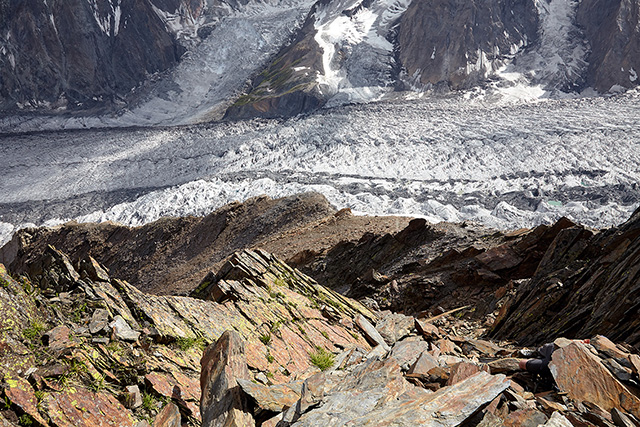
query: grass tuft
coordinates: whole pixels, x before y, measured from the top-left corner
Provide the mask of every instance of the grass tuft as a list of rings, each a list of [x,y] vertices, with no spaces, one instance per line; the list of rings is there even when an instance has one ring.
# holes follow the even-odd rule
[[[321,347],[316,347],[316,349],[309,353],[309,358],[312,364],[317,367],[322,371],[324,371],[333,366],[335,359],[335,355]]]

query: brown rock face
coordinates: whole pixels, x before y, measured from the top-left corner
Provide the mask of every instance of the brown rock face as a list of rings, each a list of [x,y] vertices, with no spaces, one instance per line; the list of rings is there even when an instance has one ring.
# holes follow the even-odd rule
[[[178,407],[174,404],[169,402],[162,410],[155,419],[152,427],[181,427],[181,416]]]
[[[608,411],[614,408],[622,408],[636,417],[640,417],[640,399],[614,378],[610,372],[601,364],[599,359],[595,356],[582,344],[574,342],[568,346],[555,351],[549,366],[556,382],[562,391],[566,391],[569,397],[575,400],[591,402]]]
[[[538,27],[538,15],[533,0],[414,0],[400,20],[397,40],[400,60],[408,75],[408,79],[422,85],[443,85],[455,89],[468,87],[486,76],[487,71],[492,71],[492,62],[502,59],[509,55],[512,45],[523,45],[535,41]],[[467,67],[467,63],[475,63],[476,67]]]
[[[587,79],[587,84],[600,92],[607,92],[614,85],[618,85],[628,88],[636,86],[640,83],[637,73],[640,67],[640,4],[633,0],[583,0],[578,7],[577,20],[579,25],[583,27],[588,40],[591,46],[591,53],[588,59],[589,65]]]
[[[314,39],[315,33],[315,6],[310,13],[302,28],[298,32],[295,40],[280,51],[272,63],[251,82],[252,89],[238,99],[225,113],[224,119],[236,120],[257,117],[271,118],[280,117],[290,117],[302,113],[314,110],[325,104],[326,99],[319,91],[315,80],[317,71],[322,71],[322,50]]]
[[[256,424],[249,411],[249,405],[247,399],[236,382],[236,378],[249,379],[250,375],[247,365],[244,350],[244,343],[240,335],[233,331],[226,331],[217,342],[206,349],[201,360],[201,385],[202,395],[200,405],[203,427],[242,427]]]

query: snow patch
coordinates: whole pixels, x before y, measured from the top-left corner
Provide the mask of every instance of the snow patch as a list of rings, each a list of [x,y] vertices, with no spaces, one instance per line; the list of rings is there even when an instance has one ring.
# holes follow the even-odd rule
[[[410,4],[411,0],[376,0],[366,7],[357,2],[344,3],[336,2],[323,5],[316,11],[315,22],[315,39],[323,52],[323,70],[317,77],[321,92],[330,99],[326,107],[330,107],[348,102],[366,102],[379,99],[391,90],[387,88],[392,84],[390,77],[394,61],[393,54],[393,46],[387,38],[394,24]],[[354,14],[345,14],[343,10],[357,10]]]
[[[7,242],[11,240],[12,237],[15,230],[15,226],[11,224],[3,222],[0,222],[0,247],[4,246]]]

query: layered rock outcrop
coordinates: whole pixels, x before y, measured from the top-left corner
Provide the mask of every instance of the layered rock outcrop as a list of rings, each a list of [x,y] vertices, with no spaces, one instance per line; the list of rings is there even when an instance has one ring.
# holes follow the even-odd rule
[[[640,320],[636,314],[639,303],[640,277],[638,273],[640,265],[640,210],[637,210],[627,222],[620,226],[595,234],[581,227],[567,228],[557,235],[530,280],[522,284],[503,306],[499,317],[493,327],[493,336],[514,338],[524,344],[539,343],[561,335],[572,337],[587,337],[597,333],[604,334],[617,341],[623,341],[636,346],[640,344]]]
[[[627,368],[620,369],[627,377],[610,369],[612,351],[618,356],[615,360],[628,363],[635,357],[603,337],[594,337],[593,345],[561,338],[556,341],[549,371],[535,375],[520,368],[523,353],[532,353],[527,349],[520,350],[505,348],[495,343],[457,334],[459,329],[451,318],[440,317],[421,320],[410,318],[415,325],[395,340],[389,341],[390,348],[379,345],[367,353],[355,348],[342,352],[326,369],[300,381],[268,386],[253,383],[242,378],[246,368],[238,336],[232,333],[210,346],[206,353],[235,354],[227,361],[220,359],[209,369],[203,371],[203,383],[209,387],[225,374],[225,382],[213,390],[221,393],[234,389],[238,394],[223,401],[209,403],[201,410],[221,413],[221,418],[232,417],[242,407],[242,415],[250,420],[243,424],[283,427],[329,425],[370,426],[549,426],[634,426],[638,418],[637,377]],[[396,314],[386,313],[376,325],[389,324]],[[366,334],[369,338],[380,333],[372,325]],[[435,333],[424,334],[423,329],[433,329]],[[214,421],[203,426],[219,425]]]
[[[21,423],[57,426],[141,426],[140,421],[157,419],[153,425],[200,425],[200,360],[204,346],[230,335],[224,331],[235,330],[232,341],[241,343],[244,367],[242,377],[267,385],[303,379],[319,371],[309,355],[319,350],[331,355],[354,345],[366,351],[371,349],[351,320],[356,312],[375,320],[376,316],[359,304],[326,289],[265,252],[242,252],[229,260],[215,285],[219,289],[236,290],[216,300],[176,296],[161,297],[144,294],[126,282],[111,278],[105,269],[90,257],[76,270],[65,254],[49,246],[40,261],[39,274],[14,280],[0,263],[0,359],[2,364],[0,393],[5,402],[0,414]],[[217,353],[214,348],[203,360],[229,362],[231,354]],[[202,402],[223,401],[225,394],[205,394]],[[219,418],[214,413],[203,411],[202,416],[205,421]],[[233,378],[216,382],[228,384],[241,374],[233,370]],[[239,416],[237,425],[246,425]]]

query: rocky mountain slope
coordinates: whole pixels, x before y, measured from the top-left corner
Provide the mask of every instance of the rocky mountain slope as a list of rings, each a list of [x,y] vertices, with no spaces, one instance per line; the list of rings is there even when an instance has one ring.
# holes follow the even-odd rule
[[[640,415],[640,400],[637,396],[640,359],[637,350],[625,343],[617,345],[600,335],[588,342],[557,338],[548,372],[538,375],[522,370],[519,365],[532,351],[478,338],[484,328],[461,318],[465,307],[430,317],[424,314],[414,317],[388,311],[373,313],[357,302],[324,287],[263,250],[235,252],[215,273],[208,274],[190,297],[147,295],[124,281],[111,277],[104,267],[89,256],[74,264],[64,253],[49,245],[44,253],[11,275],[0,264],[0,348],[2,359],[0,423],[4,426],[168,426],[315,426],[319,425],[470,426],[636,426]]]
[[[265,72],[253,80],[248,91],[227,110],[226,117],[233,118],[286,116],[315,109],[318,105],[377,100],[394,90],[443,91],[465,89],[479,86],[506,94],[531,91],[553,96],[580,92],[589,87],[602,93],[637,86],[636,70],[640,65],[634,52],[638,49],[638,3],[633,1],[604,1],[578,2],[570,0],[530,1],[457,1],[418,0],[414,1],[319,2],[309,15],[307,22],[291,45],[277,56]]]
[[[639,62],[638,2],[634,0],[493,0],[453,1],[436,0],[312,1],[282,0],[269,5],[253,2],[210,2],[202,0],[145,0],[134,5],[114,0],[80,0],[57,7],[57,3],[27,3],[11,0],[3,2],[0,26],[0,108],[6,112],[35,111],[50,113],[74,110],[101,116],[88,121],[95,125],[122,126],[191,123],[220,118],[287,117],[322,107],[381,99],[398,90],[437,92],[478,87],[509,96],[564,96],[592,88],[602,93],[636,87]]]

